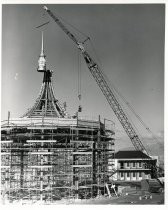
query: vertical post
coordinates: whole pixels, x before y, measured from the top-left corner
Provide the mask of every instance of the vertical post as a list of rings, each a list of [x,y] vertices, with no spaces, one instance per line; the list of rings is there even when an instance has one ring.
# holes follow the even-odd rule
[[[75,188],[75,199],[78,199],[79,197],[79,192],[78,187],[79,183],[78,179],[79,181],[79,169],[76,167],[73,167],[73,184]],[[77,149],[77,145],[79,142],[79,131],[77,128],[76,133],[75,140],[77,140],[77,143],[74,144],[74,148],[73,151],[76,151]],[[75,165],[73,166],[78,165],[77,160],[78,158],[76,154],[73,154],[73,165]],[[77,125],[78,123],[78,114],[77,116]],[[77,127],[78,129],[78,124]]]
[[[106,125],[105,127],[106,119],[104,117],[104,131],[106,127]]]
[[[78,117],[78,111],[76,115],[77,117],[77,128],[79,123],[78,120],[79,120]]]
[[[99,197],[101,195],[100,186],[100,180],[101,182],[100,175],[101,177],[100,172],[100,167],[101,169],[100,162],[100,157],[101,159],[100,151],[101,147],[100,146],[100,126],[101,128],[100,123],[100,114],[99,117],[99,128],[98,132],[97,145],[97,150],[98,148],[97,153],[97,169],[98,177],[97,175],[98,179],[98,193],[97,193]]]
[[[78,197],[78,188],[79,180],[78,182],[79,178],[79,169],[78,168],[74,167],[73,168],[73,184],[75,188],[75,199],[78,199],[79,195]],[[73,156],[73,165],[75,166],[76,164],[76,162],[77,158],[75,154]]]
[[[97,162],[96,155],[96,144],[94,139],[91,140],[93,140],[92,147],[92,161],[93,165],[92,169],[93,177],[92,175],[93,178],[92,183],[95,184],[96,184],[97,180],[96,179],[96,167],[97,165],[96,160]],[[92,197],[95,193],[95,188],[93,184],[92,189]],[[92,134],[93,136],[93,132],[92,130]]]
[[[76,174],[75,181],[75,192],[76,190],[75,195],[75,199],[78,199],[79,197],[79,186],[78,188],[79,182],[79,170],[77,167],[75,174]]]
[[[40,155],[40,162],[41,166],[40,175],[40,200],[42,203],[43,199],[43,167],[42,169],[43,163],[43,155]],[[43,141],[41,144],[41,147],[43,147]]]
[[[24,192],[23,191],[23,185],[24,171],[24,161],[23,163],[24,159],[24,152],[22,147],[22,149],[20,155],[20,162],[21,160],[20,165],[21,163],[20,168],[21,166],[20,171],[21,169],[20,176],[20,189],[21,197],[22,197]],[[23,147],[23,143],[22,146]]]
[[[8,111],[8,125],[9,127],[10,115],[10,111]]]
[[[45,113],[44,108],[45,110],[44,104],[42,107],[42,127],[44,124],[44,117]]]

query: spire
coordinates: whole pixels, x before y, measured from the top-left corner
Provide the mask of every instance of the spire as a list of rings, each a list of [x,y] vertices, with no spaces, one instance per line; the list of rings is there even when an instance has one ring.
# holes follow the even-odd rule
[[[46,117],[50,117],[63,118],[68,117],[68,116],[65,109],[59,102],[55,97],[52,85],[52,79],[51,81],[52,75],[52,71],[50,70],[46,70],[46,62],[44,52],[43,33],[42,31],[42,38],[41,53],[38,62],[39,63],[38,70],[39,72],[43,72],[44,73],[43,80],[40,92],[33,107],[28,110],[27,113],[24,114],[23,117],[34,118],[40,117],[38,118]]]
[[[41,53],[39,57],[38,64],[38,66],[37,71],[42,72],[46,71],[46,61],[45,57],[46,57],[44,54],[44,45],[43,34],[43,30],[42,33],[42,38],[41,49]]]
[[[46,57],[44,55],[44,45],[43,34],[43,30],[42,33],[42,39],[41,48],[41,52],[40,56]]]

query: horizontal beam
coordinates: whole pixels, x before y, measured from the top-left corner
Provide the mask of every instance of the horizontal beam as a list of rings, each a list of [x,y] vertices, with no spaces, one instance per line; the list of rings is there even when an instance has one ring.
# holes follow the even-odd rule
[[[57,140],[27,140],[28,143],[42,143],[46,142],[51,143],[49,142],[53,143],[57,142]]]
[[[1,141],[1,144],[7,143],[5,144],[12,143],[13,143],[13,140],[8,140],[10,141]]]
[[[48,154],[46,155],[53,154],[53,152],[52,152],[29,152],[28,154],[37,155],[41,155]]]
[[[71,153],[75,155],[76,153],[76,155],[80,154],[85,155],[92,154],[92,152],[73,152]]]
[[[85,167],[83,168],[88,167],[92,167],[92,165],[72,165],[73,168],[77,168],[80,167],[78,168]]]
[[[32,166],[28,166],[28,168],[52,168],[54,166],[50,165],[36,165]]]

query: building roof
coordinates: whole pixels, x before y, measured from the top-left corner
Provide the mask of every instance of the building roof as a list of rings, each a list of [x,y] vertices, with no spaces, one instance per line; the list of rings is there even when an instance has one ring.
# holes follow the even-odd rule
[[[129,150],[131,151],[119,151],[116,153],[115,154],[115,158],[118,159],[140,159],[138,158],[143,159],[151,159],[150,157],[141,151],[135,151],[131,150],[133,151]]]

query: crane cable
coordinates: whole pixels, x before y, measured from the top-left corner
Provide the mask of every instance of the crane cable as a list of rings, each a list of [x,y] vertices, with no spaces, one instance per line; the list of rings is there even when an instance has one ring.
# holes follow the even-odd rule
[[[77,49],[77,54],[78,52],[77,58],[77,62],[78,62],[77,66],[78,72],[78,97],[79,103],[78,112],[81,112],[82,110],[81,101],[82,97],[81,92],[81,51],[80,53],[79,49]],[[87,40],[90,40],[90,38],[84,33],[77,28],[73,25],[71,24],[63,18],[62,17],[58,15],[58,14],[57,12],[57,17],[62,20],[62,22],[66,23],[68,25],[83,36],[85,38],[83,42],[80,42],[84,44]]]
[[[78,72],[78,97],[79,103],[78,112],[81,112],[82,111],[81,102],[82,95],[81,94],[81,54],[79,50],[77,48],[77,50],[78,56],[77,54],[78,60],[77,58],[78,62],[78,68],[77,66]]]

